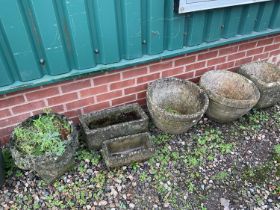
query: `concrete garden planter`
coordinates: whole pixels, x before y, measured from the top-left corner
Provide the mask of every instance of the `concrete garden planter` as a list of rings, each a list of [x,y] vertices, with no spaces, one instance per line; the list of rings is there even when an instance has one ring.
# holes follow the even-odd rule
[[[157,80],[149,85],[147,93],[147,105],[152,118],[154,122],[157,127],[165,132],[173,134],[178,134],[186,132],[190,128],[198,122],[206,111],[208,106],[209,102],[208,98],[204,91],[195,84],[189,81],[179,79],[175,78],[166,78]]]
[[[256,62],[248,64],[241,66],[241,67],[238,72],[254,82],[255,84],[258,88],[260,92],[260,99],[255,107],[260,108],[264,108],[269,107],[274,105],[278,102],[280,101],[280,68],[279,68],[275,65],[265,62]]]
[[[1,148],[0,149],[0,188],[1,188],[4,182],[5,174],[4,167],[5,169],[4,165],[4,161]]]
[[[251,81],[244,77],[238,74],[228,71],[224,71],[218,70],[208,72],[203,75],[200,80],[200,86],[206,91],[208,95],[210,100],[209,107],[206,113],[209,117],[218,122],[229,122],[237,119],[249,112],[256,104],[260,98],[260,94],[258,89]]]
[[[114,138],[145,132],[148,130],[148,117],[138,104],[134,103],[136,104],[132,104],[116,107],[87,114],[80,117],[80,121],[82,125],[83,131],[85,135],[87,145],[89,149],[100,149],[104,141]]]
[[[111,139],[104,142],[102,148],[102,155],[105,161],[107,167],[110,168],[117,167],[129,164],[136,161],[137,162],[146,160],[152,156],[154,152],[154,149],[148,133],[141,133],[139,134],[126,136],[118,138]]]
[[[41,155],[33,155],[24,153],[18,146],[17,138],[15,134],[15,129],[11,136],[10,145],[11,149],[11,153],[16,165],[20,168],[24,170],[31,170],[35,171],[38,175],[40,177],[48,184],[50,184],[74,165],[74,159],[76,151],[78,147],[78,133],[76,129],[73,124],[68,121],[66,117],[53,113],[52,113],[56,118],[66,123],[69,123],[70,131],[63,141],[65,146],[63,153],[59,155],[48,153]],[[33,123],[33,120],[37,119],[42,116],[47,114],[40,114],[29,118],[23,122],[19,125],[17,127],[25,128],[29,126]]]

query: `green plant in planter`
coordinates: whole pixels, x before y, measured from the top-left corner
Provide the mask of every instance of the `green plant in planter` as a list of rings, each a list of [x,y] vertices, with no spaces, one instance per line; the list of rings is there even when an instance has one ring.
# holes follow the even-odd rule
[[[68,135],[71,131],[70,125],[66,122],[64,122],[55,116],[49,113],[44,114],[46,115],[41,115],[36,119],[32,121],[28,126],[22,127],[17,127],[14,132],[16,139],[16,147],[25,154],[37,156],[47,154],[54,154],[59,156],[63,154],[65,150],[65,141]]]
[[[182,114],[180,112],[170,107],[169,107],[165,109],[167,110],[166,111],[172,114]]]

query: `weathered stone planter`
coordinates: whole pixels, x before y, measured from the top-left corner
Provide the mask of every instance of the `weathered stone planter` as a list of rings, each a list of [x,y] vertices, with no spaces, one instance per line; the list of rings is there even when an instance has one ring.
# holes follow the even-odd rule
[[[241,67],[238,72],[254,82],[255,84],[258,88],[260,92],[260,99],[255,107],[260,108],[264,108],[272,106],[278,102],[280,101],[280,68],[279,68],[275,65],[265,62],[255,62],[253,63],[248,64],[241,66]]]
[[[4,165],[4,161],[1,148],[0,149],[0,188],[1,188],[4,182],[5,174],[4,167],[5,169]]]
[[[154,152],[154,149],[148,133],[141,133],[139,134],[126,136],[112,139],[108,140],[103,143],[102,150],[102,155],[108,168],[117,167],[129,164],[136,161],[137,162],[146,160],[152,156]]]
[[[260,94],[257,88],[253,83],[253,82],[242,76],[236,73],[228,71],[217,70],[208,72],[203,75],[200,80],[200,86],[206,91],[208,95],[210,100],[208,109],[206,113],[209,117],[218,122],[229,122],[237,119],[249,112],[249,110],[253,108],[259,100]]]
[[[204,91],[195,84],[189,81],[173,78],[167,78],[163,79],[157,80],[149,85],[147,93],[147,105],[152,118],[154,122],[157,127],[165,132],[173,134],[178,134],[186,132],[190,128],[198,122],[206,111],[208,106],[209,102],[208,98]]]
[[[148,117],[138,104],[134,103],[136,104],[132,104],[116,107],[87,114],[80,117],[80,119],[88,148],[93,149],[100,149],[104,141],[114,138],[145,132],[148,130]]]
[[[76,129],[72,123],[71,125],[71,134],[68,135],[68,139],[64,141],[66,141],[65,152],[60,156],[52,154],[47,154],[39,156],[25,154],[19,150],[16,146],[16,139],[14,131],[11,136],[10,143],[11,153],[16,165],[20,168],[24,170],[31,170],[35,171],[38,175],[40,177],[48,184],[49,184],[56,180],[60,176],[62,175],[74,165],[74,159],[76,151],[78,147],[78,133]],[[35,119],[44,114],[40,114],[29,118],[18,126],[25,126],[31,123]],[[62,120],[68,122],[68,119],[62,115],[54,114],[55,115]]]

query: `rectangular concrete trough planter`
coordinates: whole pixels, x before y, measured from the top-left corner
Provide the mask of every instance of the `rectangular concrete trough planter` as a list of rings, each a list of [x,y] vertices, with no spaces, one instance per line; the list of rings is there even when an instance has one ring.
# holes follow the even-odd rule
[[[80,120],[83,130],[88,148],[91,149],[100,149],[104,141],[107,140],[123,136],[146,132],[148,129],[148,117],[138,104],[134,102],[134,104],[125,105],[87,114],[80,117]]]
[[[127,165],[133,162],[138,162],[146,160],[150,158],[154,154],[154,150],[150,136],[148,133],[141,133],[139,134],[131,135],[112,139],[108,140],[103,143],[102,150],[102,155],[106,165],[108,168],[121,167],[119,166]]]

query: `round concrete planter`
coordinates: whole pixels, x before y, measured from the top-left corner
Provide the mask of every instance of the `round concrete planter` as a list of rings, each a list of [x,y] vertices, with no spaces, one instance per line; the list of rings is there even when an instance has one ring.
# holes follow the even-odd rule
[[[203,75],[200,80],[200,86],[205,90],[208,95],[210,100],[208,109],[206,113],[209,117],[218,122],[229,122],[237,119],[249,112],[256,104],[260,97],[259,91],[252,81],[249,80],[243,76],[229,71],[224,71],[219,70],[207,72]]]
[[[147,105],[151,116],[154,122],[157,127],[165,132],[173,134],[179,134],[185,132],[199,121],[207,109],[209,102],[208,98],[204,91],[195,84],[189,81],[173,78],[164,78],[166,79],[161,79],[154,82],[149,85],[147,93]]]
[[[256,62],[248,64],[241,66],[241,67],[238,72],[254,82],[255,84],[258,88],[260,92],[260,99],[255,107],[260,108],[264,108],[269,107],[274,105],[278,102],[280,101],[280,68],[279,68],[275,65],[265,62]]]
[[[20,151],[16,146],[16,138],[14,132],[12,133],[10,141],[11,154],[15,162],[16,166],[24,170],[32,170],[36,172],[47,184],[51,183],[56,180],[59,176],[63,175],[67,170],[73,166],[74,162],[74,158],[76,151],[78,147],[78,133],[76,129],[71,122],[71,132],[68,136],[66,141],[65,150],[63,154],[59,156],[52,154],[47,154],[39,156],[32,155],[28,155]],[[29,118],[17,126],[23,127],[30,124],[33,120],[38,118],[39,116],[45,114],[39,114]],[[66,117],[62,115],[56,114],[54,112],[54,115],[62,120],[70,123]]]

